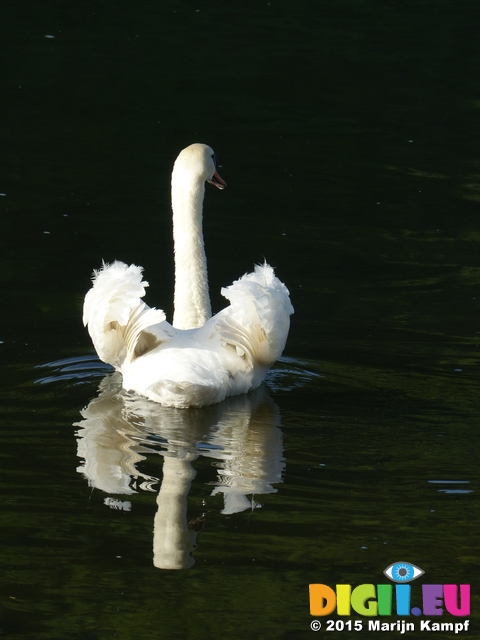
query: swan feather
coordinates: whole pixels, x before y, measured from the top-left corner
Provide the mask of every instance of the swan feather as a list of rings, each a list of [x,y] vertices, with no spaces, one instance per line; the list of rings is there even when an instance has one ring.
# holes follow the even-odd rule
[[[104,263],[101,269],[95,270],[92,278],[93,286],[86,295],[84,304],[83,323],[87,326],[94,345],[101,360],[119,369],[126,360],[131,361],[143,353],[169,339],[173,333],[173,328],[162,327],[166,317],[163,311],[148,307],[141,299],[144,295],[149,284],[142,279],[143,268],[132,264],[128,266],[118,260],[110,265]]]

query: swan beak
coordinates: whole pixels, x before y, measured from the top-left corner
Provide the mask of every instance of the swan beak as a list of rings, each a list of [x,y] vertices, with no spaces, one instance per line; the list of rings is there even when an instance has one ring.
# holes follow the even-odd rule
[[[222,179],[216,170],[213,176],[208,182],[213,185],[222,190],[223,189],[227,186],[226,182]]]

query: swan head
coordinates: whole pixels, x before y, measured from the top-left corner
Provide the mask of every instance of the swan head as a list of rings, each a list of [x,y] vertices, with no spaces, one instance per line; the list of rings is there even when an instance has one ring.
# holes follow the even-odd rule
[[[187,175],[195,181],[208,182],[220,189],[224,189],[227,186],[225,181],[218,175],[216,157],[214,151],[207,145],[199,143],[194,143],[181,151],[175,162],[173,173],[182,176]]]

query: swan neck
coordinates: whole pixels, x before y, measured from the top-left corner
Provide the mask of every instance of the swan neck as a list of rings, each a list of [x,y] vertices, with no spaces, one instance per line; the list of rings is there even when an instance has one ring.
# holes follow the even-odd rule
[[[208,286],[207,264],[203,236],[203,227],[202,223],[205,183],[204,179],[193,179],[187,173],[174,168],[172,176],[172,199],[175,266],[175,286],[173,327],[181,329],[190,329],[202,326],[211,316],[211,309]]]

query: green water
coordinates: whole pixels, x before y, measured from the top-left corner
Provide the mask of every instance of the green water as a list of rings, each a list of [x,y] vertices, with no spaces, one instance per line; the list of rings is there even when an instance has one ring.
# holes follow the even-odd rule
[[[0,463],[1,523],[0,636],[18,639],[242,638],[373,637],[363,616],[363,631],[311,632],[308,584],[388,583],[382,571],[397,560],[412,562],[426,573],[412,585],[412,606],[421,606],[421,584],[468,583],[472,592],[469,638],[478,637],[479,531],[478,489],[480,230],[478,3],[472,2],[277,1],[260,3],[152,1],[7,2],[0,25],[3,59],[0,110],[0,285],[2,290]],[[199,411],[168,410],[121,393],[117,377],[96,359],[80,316],[92,269],[116,258],[143,265],[150,285],[146,301],[172,314],[173,269],[169,189],[170,169],[179,150],[195,140],[211,144],[218,156],[227,190],[207,189],[204,225],[213,308],[222,308],[220,290],[266,257],[289,288],[295,310],[286,350],[259,393]],[[426,638],[412,615],[417,629],[404,637]]]

